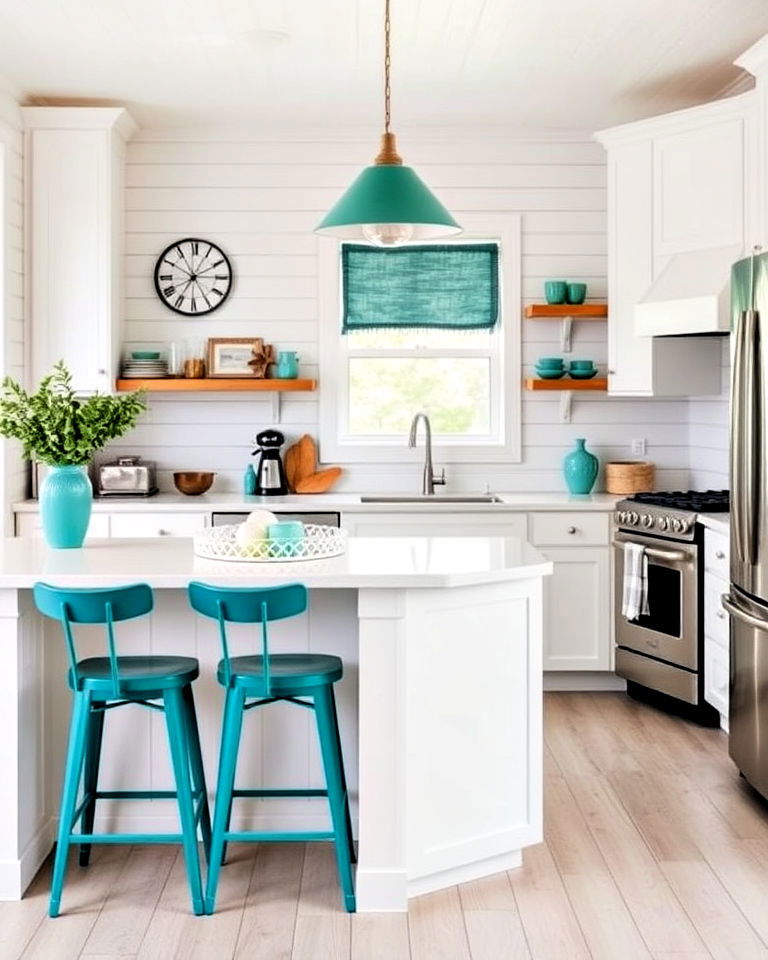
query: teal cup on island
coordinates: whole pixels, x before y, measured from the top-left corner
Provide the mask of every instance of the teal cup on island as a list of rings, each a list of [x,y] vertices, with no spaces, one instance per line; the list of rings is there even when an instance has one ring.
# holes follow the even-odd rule
[[[566,302],[567,292],[567,285],[566,281],[545,281],[545,297],[548,304],[562,304]]]
[[[586,297],[587,288],[587,284],[582,282],[569,282],[567,285],[566,297],[567,303],[575,305],[579,304],[583,304]]]
[[[297,521],[284,521],[267,526],[267,535],[270,545],[270,552],[273,556],[292,557],[305,536],[304,523]]]

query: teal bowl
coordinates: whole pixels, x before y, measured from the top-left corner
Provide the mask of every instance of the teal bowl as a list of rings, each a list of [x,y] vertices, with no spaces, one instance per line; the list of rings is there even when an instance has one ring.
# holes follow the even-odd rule
[[[594,362],[591,360],[580,360],[571,360],[569,365],[570,369],[583,370],[590,370],[594,368]]]
[[[568,372],[572,379],[585,380],[593,378],[598,373],[597,369],[585,370],[572,370]]]
[[[556,358],[544,357],[538,359],[536,365],[544,369],[559,369],[564,368],[564,362],[562,358]]]
[[[133,351],[131,355],[132,359],[137,360],[158,360],[160,357],[160,351]]]
[[[543,369],[537,366],[535,369],[538,376],[542,379],[559,379],[563,377],[566,371],[563,369],[559,370],[551,369]]]

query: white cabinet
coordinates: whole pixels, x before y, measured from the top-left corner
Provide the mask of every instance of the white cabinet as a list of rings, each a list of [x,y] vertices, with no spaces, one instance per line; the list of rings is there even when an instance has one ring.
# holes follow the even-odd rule
[[[705,638],[704,661],[704,695],[706,700],[720,712],[722,728],[728,730],[729,683],[729,623],[727,613],[722,607],[721,598],[729,590],[729,542],[727,536],[706,528],[704,546],[705,571],[704,580],[704,628]]]
[[[533,513],[529,519],[532,543],[554,564],[554,574],[545,580],[544,670],[563,671],[598,671],[611,669],[610,613],[611,609],[610,565],[610,522],[607,513]]]
[[[716,280],[706,274],[688,290],[666,290],[653,305],[654,315],[668,318],[667,302],[678,301],[674,317],[670,316],[670,333],[711,332],[704,308],[713,299],[720,307],[727,301],[728,265],[757,239],[749,199],[755,177],[754,148],[755,107],[751,94],[600,132],[597,136],[608,151],[608,323],[609,393],[627,396],[691,396],[721,393],[720,344],[715,338],[685,336],[644,337],[637,334],[636,308],[662,273],[664,285],[675,255],[711,251],[705,259],[708,264],[717,249],[723,253]],[[694,270],[688,262],[681,275],[699,277],[706,269]],[[696,327],[697,308],[702,324]],[[683,324],[683,303],[688,313]]]
[[[168,536],[179,537],[189,537],[205,528],[208,514],[204,513],[155,513],[121,513],[112,513],[110,525],[112,538],[125,538],[160,537]]]
[[[26,126],[26,150],[28,202],[32,381],[34,385],[62,358],[73,375],[74,386],[81,392],[113,390],[119,359],[120,342],[123,211],[123,174],[125,142],[136,128],[126,110],[109,108],[30,107],[22,109]]]
[[[42,538],[42,525],[40,515],[37,511],[33,513],[17,513],[15,521],[16,536],[26,538],[33,538],[38,539]],[[86,535],[86,541],[96,538],[106,538],[110,536],[110,520],[109,515],[100,513],[92,513]]]

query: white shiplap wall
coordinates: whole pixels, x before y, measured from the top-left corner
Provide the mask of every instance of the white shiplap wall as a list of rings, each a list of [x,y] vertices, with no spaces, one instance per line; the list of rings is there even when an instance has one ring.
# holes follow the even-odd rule
[[[163,344],[166,340],[213,336],[260,335],[279,347],[299,350],[304,374],[326,379],[332,372],[318,370],[317,245],[311,229],[373,153],[374,137],[278,141],[239,136],[170,132],[140,136],[129,144],[126,183],[126,338],[130,345]],[[407,158],[454,212],[522,213],[522,288],[525,302],[541,301],[545,278],[586,280],[591,298],[606,296],[606,223],[605,164],[603,148],[586,138],[542,136],[523,139],[459,135],[430,139],[423,135],[400,138]],[[631,400],[592,395],[576,398],[572,424],[559,423],[558,398],[525,395],[523,406],[523,463],[514,465],[450,466],[448,483],[456,489],[477,488],[487,482],[495,489],[562,490],[561,461],[577,436],[584,436],[601,459],[629,457],[631,437],[645,437],[649,456],[657,463],[659,487],[678,486],[687,483],[688,402]],[[216,490],[238,490],[255,433],[270,423],[270,402],[250,396],[154,397],[148,414],[134,432],[109,452],[135,452],[159,462],[161,487],[171,489],[173,469],[212,469],[218,471]],[[189,234],[214,239],[232,256],[237,283],[230,299],[212,318],[193,320],[180,319],[157,302],[151,282],[154,259],[170,241]],[[353,465],[342,480],[344,489],[417,489],[421,452],[414,452],[413,465]],[[282,427],[290,439],[306,431],[317,434],[317,400],[312,394],[284,397]],[[555,322],[523,322],[523,356],[526,373],[538,356],[559,353],[558,326]],[[593,357],[604,368],[606,360],[605,324],[593,320],[576,325],[574,357]]]
[[[13,95],[0,89],[0,149],[2,153],[3,182],[2,209],[2,248],[0,286],[2,290],[3,318],[2,357],[0,364],[3,376],[8,375],[23,382],[25,371],[24,258],[24,224],[23,137],[18,103]],[[27,474],[17,444],[11,441],[2,441],[2,468],[3,502],[2,527],[4,535],[12,531],[12,520],[9,504],[26,496]]]
[[[730,377],[730,337],[724,337],[722,347],[722,388],[720,397],[692,398],[689,402],[689,454],[691,486],[697,489],[723,489],[729,487],[729,399]]]

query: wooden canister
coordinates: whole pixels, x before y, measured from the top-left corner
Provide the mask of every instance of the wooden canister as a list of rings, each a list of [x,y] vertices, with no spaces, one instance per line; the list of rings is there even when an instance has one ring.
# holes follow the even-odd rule
[[[652,491],[654,486],[655,474],[655,464],[644,461],[615,461],[605,463],[605,484],[606,492],[617,494],[628,494]]]

